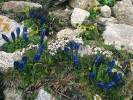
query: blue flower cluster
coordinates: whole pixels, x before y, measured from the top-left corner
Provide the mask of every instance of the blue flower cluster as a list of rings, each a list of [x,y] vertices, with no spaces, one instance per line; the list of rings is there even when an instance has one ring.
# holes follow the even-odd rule
[[[123,82],[125,81],[119,82],[122,78],[124,76],[120,73],[116,75],[113,76],[115,77],[113,77],[111,82],[105,84],[105,83],[101,81],[102,82],[97,82],[96,84],[97,86],[102,87],[106,90],[110,89],[112,87],[118,83],[119,85],[123,86],[127,83]],[[100,57],[100,55],[97,55],[94,61],[93,62],[93,67],[98,66],[101,66],[99,65],[104,64],[105,60],[105,59]],[[111,73],[112,75],[112,69],[115,64],[115,60],[113,60],[109,63],[108,68],[107,72],[109,76]],[[89,79],[91,80],[95,80],[94,79],[96,76],[96,74],[94,70],[93,69],[92,67],[92,70],[89,75]]]
[[[20,71],[23,69],[25,64],[26,64],[27,60],[27,56],[23,56],[21,61],[15,61],[14,63],[14,67],[18,69]]]
[[[29,13],[29,15],[30,17],[35,19],[36,21],[39,20],[39,15],[34,11],[32,9]],[[40,23],[41,25],[45,24],[46,20],[46,17],[44,16],[40,19]]]
[[[18,39],[20,35],[20,27],[17,27],[16,30],[16,37],[14,31],[11,32],[11,37],[14,42],[15,42],[17,36]],[[23,38],[25,43],[27,44],[28,43],[28,39],[27,28],[25,25],[23,28]],[[5,35],[3,34],[2,33],[2,37],[6,42],[10,42],[9,38]]]
[[[70,46],[70,50],[69,48],[66,44],[64,47],[64,51],[68,54],[72,54],[72,59],[75,65],[79,65],[79,61],[77,57],[77,53],[80,47],[80,44],[78,43],[73,42],[75,41],[70,40],[69,42]],[[73,51],[74,51],[74,52],[73,53]]]

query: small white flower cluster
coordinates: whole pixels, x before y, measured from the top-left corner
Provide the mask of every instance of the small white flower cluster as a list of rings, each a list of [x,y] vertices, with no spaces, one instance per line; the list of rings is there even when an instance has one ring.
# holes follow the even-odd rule
[[[124,75],[125,74],[121,71],[116,70],[118,69],[113,68],[112,71],[112,73],[122,74],[123,77]]]
[[[92,48],[92,54],[96,54],[100,53],[104,55],[106,55],[106,57],[110,57],[113,53],[110,51],[105,51],[104,48],[97,47],[93,47],[95,48]]]
[[[95,100],[102,100],[102,99],[99,95],[95,94],[94,99]]]
[[[52,40],[48,42],[48,48],[50,55],[55,55],[56,54],[58,49],[64,50],[64,46],[71,40],[67,38],[61,38],[63,39],[59,39],[55,41]],[[76,38],[70,39],[77,43],[82,44],[83,44],[83,41],[81,37],[80,38]]]

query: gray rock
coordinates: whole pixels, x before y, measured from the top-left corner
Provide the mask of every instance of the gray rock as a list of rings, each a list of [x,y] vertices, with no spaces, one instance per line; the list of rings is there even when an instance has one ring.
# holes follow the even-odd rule
[[[11,88],[7,88],[4,90],[5,100],[23,100],[22,97],[22,91],[20,90],[15,89]]]
[[[117,19],[113,17],[108,18],[100,17],[97,19],[97,22],[101,24],[112,23],[117,23]]]
[[[24,1],[8,1],[10,2],[5,2],[2,6],[2,10],[5,11],[11,11],[16,12],[21,11],[19,10],[29,7],[27,8],[34,9],[39,8],[43,6],[37,3],[28,2]]]
[[[71,16],[71,23],[73,27],[77,27],[75,26],[80,25],[85,21],[85,19],[89,17],[90,13],[88,11],[78,8],[74,8],[73,12]]]
[[[10,68],[13,68],[14,66],[14,61],[20,60],[22,57],[22,53],[20,52],[11,53],[7,53],[3,51],[0,51],[0,71],[3,72],[8,72],[6,71]]]
[[[110,17],[111,15],[111,8],[109,6],[105,5],[106,6],[101,7],[100,12],[101,10],[101,15],[106,18]]]
[[[123,0],[124,3],[132,4],[133,2],[133,0]]]
[[[133,5],[132,4],[126,3],[122,1],[121,1],[119,2],[118,2],[114,5],[113,10],[114,14],[117,19],[119,23],[124,24],[133,25]]]
[[[16,27],[20,27],[21,31],[22,34],[22,29],[23,29],[22,25],[18,24],[17,22],[13,20],[8,18],[8,17],[0,15],[0,47],[1,46],[5,43],[7,43],[2,39],[2,35],[1,34],[5,34],[6,35],[10,38],[11,38],[10,33],[11,35],[11,31],[17,32],[15,31]]]
[[[71,39],[75,37],[74,31],[70,29],[66,28],[68,29],[64,29],[60,31],[57,33],[57,37],[58,39],[62,39],[62,38],[66,37]]]
[[[80,8],[85,9],[88,5],[90,1],[91,0],[69,0],[69,5],[74,8]]]
[[[108,23],[106,27],[106,29],[103,33],[102,36],[103,34],[104,43],[108,45],[114,44],[116,48],[122,50],[120,49],[124,50],[128,50],[126,51],[133,53],[133,26],[122,24],[114,24]]]
[[[80,8],[84,9],[88,7],[88,5],[92,6],[93,5],[99,5],[99,2],[97,0],[96,2],[93,0],[69,0],[69,5],[74,8]]]
[[[47,92],[42,88],[41,88],[38,93],[37,98],[34,100],[56,100],[52,95]]]

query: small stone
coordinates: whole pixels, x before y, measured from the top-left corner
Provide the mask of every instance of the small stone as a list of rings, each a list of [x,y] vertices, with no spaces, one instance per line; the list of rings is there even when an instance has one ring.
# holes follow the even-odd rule
[[[85,21],[85,19],[89,17],[90,13],[88,11],[78,8],[74,8],[73,12],[71,16],[71,23],[73,27],[77,27],[75,26],[80,25]]]
[[[8,11],[19,12],[19,10],[23,9],[29,7],[27,8],[33,9],[42,8],[42,5],[41,5],[37,3],[28,2],[24,1],[10,1],[8,2],[4,2],[4,4],[2,6],[2,10],[4,11]]]
[[[56,100],[52,95],[47,92],[42,88],[41,88],[38,93],[37,98],[34,100]]]
[[[66,37],[71,39],[75,37],[74,32],[73,30],[69,29],[64,29],[62,30],[57,33],[57,37],[58,39],[62,39],[62,38]]]
[[[107,18],[111,16],[111,8],[108,6],[106,5],[100,8],[102,9],[100,10],[103,17]]]

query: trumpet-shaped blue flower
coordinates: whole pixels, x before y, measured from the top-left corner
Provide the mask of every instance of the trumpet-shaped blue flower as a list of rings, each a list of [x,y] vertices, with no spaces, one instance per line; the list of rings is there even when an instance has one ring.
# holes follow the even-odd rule
[[[123,81],[124,82],[120,82],[120,85],[123,86],[127,84]]]
[[[20,27],[17,27],[16,29],[17,39],[19,37],[20,33]]]
[[[41,56],[38,52],[34,57],[33,61],[34,60],[36,62],[38,62],[40,59]]]
[[[27,32],[27,27],[25,25],[23,28],[23,33],[26,32]]]
[[[79,65],[79,61],[76,55],[76,53],[73,53],[72,56],[73,61],[75,65]]]
[[[39,53],[41,55],[43,51],[44,47],[44,43],[42,43],[39,47],[37,51],[37,53]]]
[[[27,32],[25,32],[24,31],[23,36],[24,41],[27,45],[28,41],[28,37]]]
[[[80,46],[80,44],[79,43],[75,43],[74,49],[77,51],[79,50]]]
[[[33,16],[34,19],[38,20],[38,16],[39,17],[37,13],[34,13]]]
[[[64,50],[68,55],[70,52],[69,48],[65,45],[64,48]]]
[[[106,85],[105,85],[104,89],[105,87],[105,90],[107,90],[114,86],[115,84],[115,82],[111,81],[113,82],[111,82]]]
[[[115,61],[116,60],[112,60],[109,64],[108,66],[110,70],[111,68],[112,70],[113,65],[114,67]]]
[[[95,75],[95,74],[92,70],[89,75],[89,79],[92,80],[94,79]]]
[[[100,55],[97,55],[93,63],[93,65],[97,65],[98,64],[100,59]]]
[[[119,74],[112,79],[114,83],[116,83],[122,78],[122,74]]]
[[[75,45],[74,41],[70,40],[69,42],[70,44],[70,48],[73,49],[74,49]]]
[[[32,16],[33,18],[34,12],[34,11],[30,10],[29,14],[31,18]]]
[[[2,37],[6,42],[10,42],[8,37],[6,35],[2,34]]]
[[[104,64],[105,60],[103,57],[100,61],[101,64]]]
[[[19,61],[15,61],[14,63],[14,67],[17,68],[18,68]]]
[[[46,18],[47,17],[43,16],[40,21],[41,24],[44,24],[46,22]]]
[[[20,71],[24,68],[24,63],[25,65],[24,61],[20,61],[22,62],[19,62],[18,67],[19,72]]]
[[[41,38],[40,36],[41,43],[42,43],[45,36],[46,31],[47,30],[43,29],[41,31]]]
[[[12,30],[11,35],[11,37],[14,42],[15,40],[15,34]]]
[[[99,82],[97,83],[96,84],[96,85],[102,87],[100,86],[104,86],[104,82]]]
[[[113,73],[112,70],[113,69],[108,69],[107,72],[109,75]]]
[[[27,62],[27,56],[24,55],[22,58],[22,61]]]

